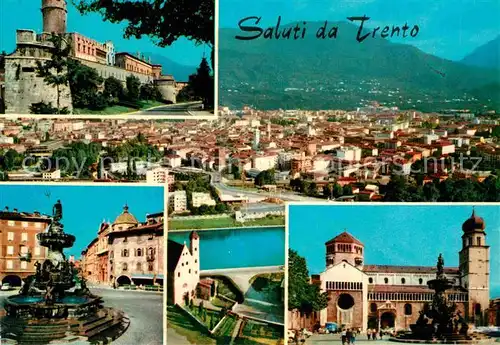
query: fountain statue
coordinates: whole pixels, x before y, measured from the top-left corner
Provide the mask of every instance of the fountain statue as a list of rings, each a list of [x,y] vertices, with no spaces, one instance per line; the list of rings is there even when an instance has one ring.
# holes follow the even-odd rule
[[[428,281],[429,288],[435,291],[431,303],[426,305],[420,314],[415,324],[410,325],[411,333],[401,334],[392,339],[393,341],[409,342],[432,343],[472,343],[478,340],[468,334],[468,326],[460,311],[456,311],[457,307],[455,303],[448,301],[446,295],[446,291],[453,287],[453,281],[447,278],[444,272],[444,261],[442,254],[438,254],[436,278],[432,280]]]
[[[90,339],[105,339],[109,337],[117,337],[127,329],[129,321],[121,311],[111,308],[104,307],[102,298],[91,293],[87,286],[84,279],[78,277],[78,273],[73,264],[68,262],[63,252],[64,248],[71,248],[75,241],[75,236],[65,233],[61,221],[63,216],[61,203],[59,199],[54,206],[51,221],[46,231],[37,234],[37,239],[41,246],[48,248],[47,258],[42,262],[34,262],[35,273],[25,278],[24,283],[18,295],[8,297],[4,304],[7,315],[1,319],[1,338],[10,338],[20,344],[26,343],[47,344],[51,341],[65,337],[68,333],[86,337]]]

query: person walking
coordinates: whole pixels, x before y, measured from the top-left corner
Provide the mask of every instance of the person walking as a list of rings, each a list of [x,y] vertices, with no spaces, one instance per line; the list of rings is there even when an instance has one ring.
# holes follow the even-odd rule
[[[341,337],[342,345],[345,345],[346,343],[346,339],[347,333],[345,329],[343,331],[342,329]]]
[[[380,340],[384,339],[383,338],[383,333],[381,328],[379,332]]]
[[[354,344],[353,345],[355,344],[355,341],[357,333],[356,331],[352,331],[350,340],[350,344]]]
[[[367,336],[368,340],[371,340],[371,329],[367,329]]]
[[[351,342],[352,335],[352,331],[351,329],[347,329],[346,336],[347,345],[348,344],[352,343]]]

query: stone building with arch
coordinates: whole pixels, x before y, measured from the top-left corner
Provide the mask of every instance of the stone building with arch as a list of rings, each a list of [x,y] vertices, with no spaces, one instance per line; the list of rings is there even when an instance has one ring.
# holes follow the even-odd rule
[[[37,234],[45,231],[51,222],[51,218],[36,211],[32,213],[24,212],[6,207],[4,210],[0,211],[0,280],[1,284],[8,283],[12,286],[21,286],[23,278],[36,273],[35,262],[43,262],[46,258],[48,253],[48,249],[40,246],[36,237]],[[21,256],[31,255],[31,262],[21,260]]]
[[[81,265],[85,278],[93,283],[124,285],[146,285],[163,284],[163,257],[164,253],[163,218],[161,213],[156,213],[154,217],[147,215],[145,222],[139,222],[135,216],[129,212],[129,208],[126,204],[121,212],[112,223],[102,222],[99,228],[97,237],[87,247],[82,253]]]
[[[427,286],[427,282],[436,277],[436,267],[383,265],[365,265],[364,260],[364,244],[346,231],[326,242],[326,270],[320,274],[311,276],[311,283],[319,286],[321,291],[327,293],[329,299],[328,306],[324,309],[306,316],[300,316],[293,312],[289,314],[289,328],[294,329],[313,326],[318,323],[323,326],[327,323],[332,322],[340,326],[358,328],[364,331],[369,328],[376,329],[390,329],[394,330],[407,329],[418,320],[419,314],[432,300],[434,291]],[[485,221],[474,212],[462,225],[462,249],[458,252],[460,267],[444,267],[445,275],[455,283],[451,290],[447,290],[447,298],[456,303],[458,309],[470,323],[483,324],[488,322],[487,310],[489,306],[489,247],[486,242]]]

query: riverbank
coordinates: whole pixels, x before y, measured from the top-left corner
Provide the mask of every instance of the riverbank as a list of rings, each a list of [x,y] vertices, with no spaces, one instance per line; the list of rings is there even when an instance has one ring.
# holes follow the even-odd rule
[[[273,227],[271,226],[285,226],[285,218],[281,216],[276,216],[274,217],[269,217],[243,222],[237,222],[233,217],[208,219],[172,219],[168,221],[168,230],[173,232],[176,231],[201,230],[206,230],[236,228]]]

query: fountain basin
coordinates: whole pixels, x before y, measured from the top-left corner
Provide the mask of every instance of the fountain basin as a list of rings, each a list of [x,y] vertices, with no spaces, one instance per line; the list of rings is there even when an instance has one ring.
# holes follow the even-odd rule
[[[27,296],[18,295],[8,297],[5,302],[4,306],[8,316],[24,319],[64,318],[76,318],[85,317],[93,314],[102,308],[102,298],[97,296],[89,295],[79,296],[81,295],[67,295],[51,304],[45,303],[43,296],[39,295],[35,296]]]
[[[41,245],[45,247],[53,247],[51,246],[62,248],[69,248],[73,246],[75,240],[76,240],[75,236],[64,233],[60,233],[49,232],[45,233],[40,233],[36,235]]]

